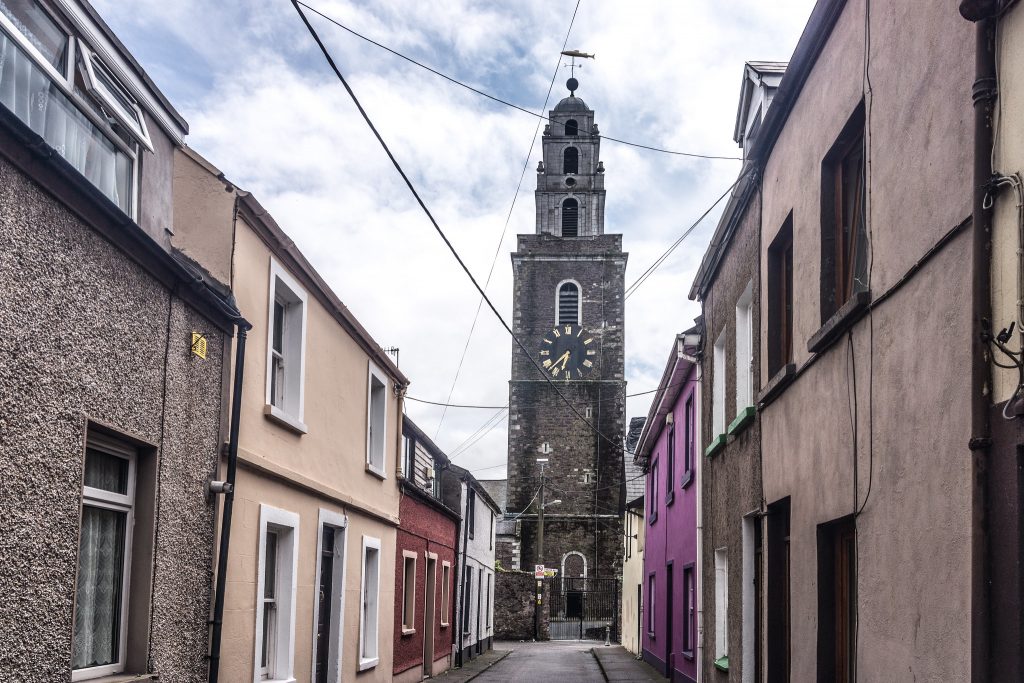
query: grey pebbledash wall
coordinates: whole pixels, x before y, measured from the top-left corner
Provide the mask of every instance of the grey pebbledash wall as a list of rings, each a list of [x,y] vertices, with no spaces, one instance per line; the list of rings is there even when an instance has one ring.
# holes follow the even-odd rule
[[[0,156],[0,466],[0,517],[5,523],[0,540],[0,668],[8,680],[50,682],[70,679],[74,604],[85,436],[92,422],[144,444],[139,463],[154,473],[155,486],[148,492],[139,487],[138,506],[154,505],[153,565],[144,569],[152,589],[150,605],[133,605],[131,628],[149,630],[149,645],[137,656],[164,681],[205,681],[214,509],[203,488],[217,463],[222,405],[223,338],[218,329]],[[192,331],[206,332],[210,342],[205,361],[189,353]]]
[[[532,573],[525,572],[497,571],[495,577],[494,616],[495,630],[494,637],[499,640],[528,641],[535,639],[535,603],[536,581]],[[541,612],[541,619],[539,640],[550,640],[550,622],[548,605],[551,579],[544,580],[543,593],[544,606]]]

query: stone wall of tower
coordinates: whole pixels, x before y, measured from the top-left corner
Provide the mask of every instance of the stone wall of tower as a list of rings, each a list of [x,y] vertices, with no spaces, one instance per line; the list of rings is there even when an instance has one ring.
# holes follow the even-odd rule
[[[560,499],[564,502],[547,510],[544,565],[560,568],[565,553],[579,552],[586,556],[589,576],[617,576],[620,562],[623,441],[625,425],[624,341],[624,275],[627,256],[621,250],[621,235],[568,239],[542,235],[519,235],[518,251],[514,254],[514,330],[533,358],[517,348],[513,350],[509,434],[508,511],[519,512],[528,508],[540,485],[539,448],[545,441],[553,447],[546,466],[547,500]],[[544,336],[554,327],[557,285],[568,278],[580,283],[582,299],[582,323],[598,350],[593,370],[586,380],[558,381],[556,387],[594,427],[576,415],[535,366]],[[532,514],[522,516],[521,556],[524,567],[536,562],[536,517]]]

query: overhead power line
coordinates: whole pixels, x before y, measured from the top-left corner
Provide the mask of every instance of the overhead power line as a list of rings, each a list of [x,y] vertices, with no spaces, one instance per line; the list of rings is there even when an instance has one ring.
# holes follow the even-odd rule
[[[489,298],[433,215],[363,107],[329,52],[305,14],[300,8],[300,0],[292,0],[293,5],[313,38],[317,43],[329,65],[352,100],[358,110],[426,216],[457,262],[494,315],[510,336],[516,345],[530,361],[540,375],[553,390],[560,400],[566,404],[579,420],[597,435],[616,448],[621,449],[622,445],[603,433],[571,403],[548,374],[520,340]]]
[[[429,405],[442,406],[450,408],[465,409],[488,409],[497,410],[507,408],[507,404],[503,406],[498,405],[463,404],[438,402],[410,396],[406,396],[404,400],[408,400]],[[653,389],[627,394],[625,398],[632,398],[651,394],[659,391],[660,387]],[[690,382],[699,381],[700,377],[668,385],[664,389],[674,388]],[[598,399],[597,403],[611,402],[619,400],[617,396],[604,398]],[[580,405],[588,405],[596,401],[580,402]],[[524,404],[528,406],[539,405],[542,404]]]
[[[646,269],[625,291],[625,298],[628,299],[653,273],[671,254],[700,224],[710,213],[738,184],[746,174],[741,174],[693,224],[684,231],[681,236]]]
[[[551,121],[546,115],[536,113],[526,108],[490,94],[433,68],[368,37],[343,24],[338,20],[299,0],[293,0],[293,4],[301,5],[329,22],[351,34],[410,63],[469,91],[495,102],[556,125],[558,122]],[[730,160],[741,161],[740,157],[711,155],[671,150],[602,135],[602,139],[646,150],[673,155],[714,160]]]
[[[521,187],[526,174],[540,128],[541,123],[539,119],[532,136],[530,145],[522,168],[520,177],[502,229],[484,286],[485,291],[489,286],[500,252]],[[482,297],[478,303],[473,319],[450,389],[446,403],[435,432],[435,441],[439,434],[447,412],[447,404],[452,399],[483,304]],[[546,110],[561,64],[561,54],[560,52],[541,110]],[[566,48],[581,1],[577,0],[563,43],[562,52]]]

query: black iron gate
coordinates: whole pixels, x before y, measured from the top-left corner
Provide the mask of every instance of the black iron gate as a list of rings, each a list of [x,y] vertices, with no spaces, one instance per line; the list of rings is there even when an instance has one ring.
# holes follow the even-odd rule
[[[614,578],[556,578],[551,580],[549,606],[550,636],[552,640],[605,640],[606,628],[612,642],[619,642],[619,580]]]

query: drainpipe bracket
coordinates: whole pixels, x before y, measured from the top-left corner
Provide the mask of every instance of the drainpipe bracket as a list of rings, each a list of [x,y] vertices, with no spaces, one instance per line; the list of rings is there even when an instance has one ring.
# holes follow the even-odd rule
[[[972,437],[969,441],[968,445],[970,450],[973,451],[985,450],[991,447],[992,443],[992,437]]]

